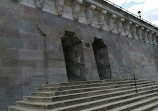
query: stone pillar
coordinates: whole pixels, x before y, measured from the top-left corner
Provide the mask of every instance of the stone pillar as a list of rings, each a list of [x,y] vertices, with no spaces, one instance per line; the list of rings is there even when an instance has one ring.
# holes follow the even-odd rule
[[[94,17],[93,10],[97,9],[96,8],[96,6],[94,5],[90,5],[87,9],[86,14],[87,20],[87,24],[90,25],[92,24],[93,20],[93,15]]]
[[[55,30],[53,27],[48,34],[47,44],[46,49],[47,47],[46,51],[47,55],[47,75],[48,83],[55,83],[68,82],[67,74],[66,69],[65,60],[62,46],[61,37],[63,37],[65,33],[65,31],[63,31]]]
[[[92,42],[88,42],[82,41],[83,45],[83,49],[84,59],[84,64],[85,74],[84,72],[85,76],[85,80],[99,80],[100,79],[99,76],[96,63],[93,49]]]

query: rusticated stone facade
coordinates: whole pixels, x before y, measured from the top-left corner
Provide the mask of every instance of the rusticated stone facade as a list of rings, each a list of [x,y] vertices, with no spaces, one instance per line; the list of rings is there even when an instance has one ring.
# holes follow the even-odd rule
[[[8,105],[12,105],[16,100],[20,100],[22,96],[27,95],[41,84],[50,83],[68,82],[68,80],[76,79],[87,80],[97,80],[106,78],[110,79],[111,78],[121,79],[128,78],[133,78],[133,73],[139,78],[143,78],[158,81],[158,45],[157,47],[158,39],[158,28],[148,23],[143,21],[132,15],[108,3],[101,0],[0,0],[0,110],[5,111]]]

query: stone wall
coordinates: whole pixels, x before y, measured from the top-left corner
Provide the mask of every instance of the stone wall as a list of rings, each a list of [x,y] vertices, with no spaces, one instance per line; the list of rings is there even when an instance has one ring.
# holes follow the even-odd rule
[[[0,3],[0,70],[0,110],[5,111],[8,105],[12,105],[16,100],[20,100],[22,96],[27,95],[36,88],[42,84],[47,83],[53,83],[66,82],[68,81],[63,51],[61,39],[64,35],[66,31],[72,32],[76,34],[78,38],[82,41],[83,49],[84,72],[83,75],[86,80],[99,80],[99,76],[97,68],[92,44],[95,38],[102,39],[107,47],[110,62],[111,72],[112,78],[122,79],[127,78],[133,78],[133,73],[135,73],[137,77],[141,78],[145,78],[151,80],[158,81],[158,75],[157,77],[158,67],[158,48],[155,44],[151,44],[121,35],[112,32],[88,25],[71,20],[66,18],[60,17],[50,13],[44,12],[40,10],[16,3],[10,1],[2,0]]]

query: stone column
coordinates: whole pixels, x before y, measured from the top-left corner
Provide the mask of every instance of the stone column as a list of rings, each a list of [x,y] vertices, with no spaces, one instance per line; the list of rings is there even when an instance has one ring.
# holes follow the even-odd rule
[[[55,83],[68,82],[67,73],[66,68],[64,55],[62,46],[61,37],[63,37],[65,33],[65,31],[61,30],[59,30],[52,28],[48,34],[47,45],[46,54],[47,52],[47,62],[48,66],[47,64],[48,69],[47,74],[48,83]]]
[[[83,47],[84,62],[84,74],[85,80],[100,80],[99,75],[97,68],[97,67],[94,54],[92,43],[93,43],[93,40],[89,40],[91,41],[82,41]],[[87,37],[86,35],[85,37]]]
[[[87,20],[87,24],[90,25],[92,24],[93,20],[93,15],[94,17],[93,10],[97,9],[96,8],[96,6],[94,5],[90,5],[87,9],[86,14]]]

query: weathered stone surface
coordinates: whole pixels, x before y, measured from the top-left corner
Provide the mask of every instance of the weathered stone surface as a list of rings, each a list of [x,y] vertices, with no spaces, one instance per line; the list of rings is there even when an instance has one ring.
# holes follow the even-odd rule
[[[8,105],[12,105],[15,101],[21,99],[22,95],[27,95],[30,91],[34,91],[37,86],[46,83],[55,83],[66,82],[68,81],[66,60],[64,54],[62,42],[61,38],[64,37],[66,32],[76,33],[71,39],[73,43],[78,40],[82,43],[77,45],[72,48],[69,48],[70,54],[69,58],[71,58],[75,62],[80,63],[80,65],[71,65],[71,71],[84,80],[99,80],[99,70],[106,67],[101,65],[97,70],[96,60],[92,44],[95,38],[101,39],[106,46],[109,58],[109,62],[112,78],[122,79],[127,78],[133,78],[133,73],[135,73],[136,77],[150,79],[158,82],[157,71],[158,73],[158,49],[155,43],[154,34],[150,29],[145,36],[145,40],[139,36],[140,42],[137,35],[141,35],[141,32],[137,34],[136,28],[140,27],[133,20],[131,25],[125,18],[119,18],[119,16],[111,15],[107,12],[102,18],[96,16],[103,16],[102,14],[98,14],[98,8],[94,10],[94,6],[87,10],[87,7],[80,3],[80,10],[73,10],[78,16],[77,21],[71,21],[74,19],[72,13],[72,4],[71,0],[67,0],[62,8],[62,12],[57,13],[56,8],[55,0],[49,1],[50,6],[44,6],[42,11],[36,9],[32,3],[27,1],[22,0],[18,1],[22,4],[13,3],[11,1],[7,3],[2,0],[0,2],[0,109],[5,111]],[[106,24],[109,16],[111,17],[110,24]],[[98,54],[98,57],[103,58],[104,54],[102,53]],[[100,63],[104,63],[104,59],[99,59]],[[157,31],[157,29],[149,26],[152,30]],[[118,19],[119,21],[115,25],[111,27]],[[147,31],[148,29],[148,25],[144,23]],[[89,25],[87,25],[87,17],[89,20]],[[123,27],[122,31],[117,29]],[[129,23],[127,27],[125,23]],[[128,29],[124,30],[125,26]],[[56,16],[58,14],[62,17]],[[61,6],[57,7],[61,9]],[[110,28],[111,32],[108,32]]]

